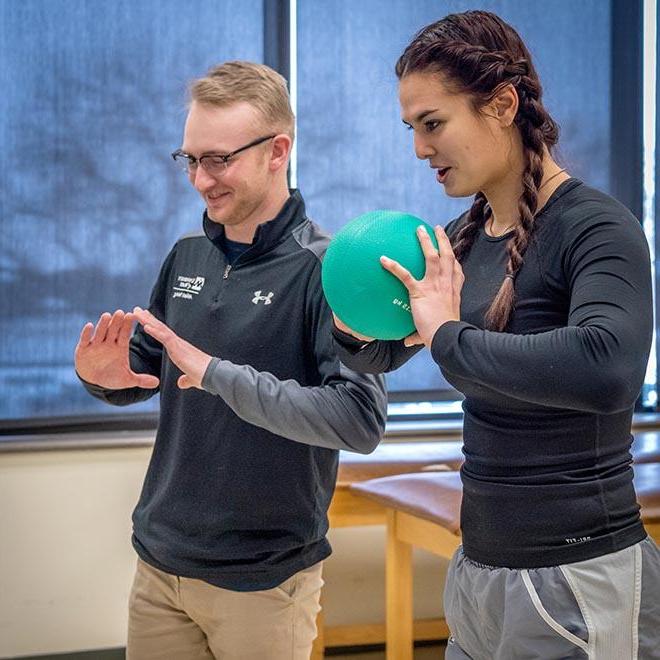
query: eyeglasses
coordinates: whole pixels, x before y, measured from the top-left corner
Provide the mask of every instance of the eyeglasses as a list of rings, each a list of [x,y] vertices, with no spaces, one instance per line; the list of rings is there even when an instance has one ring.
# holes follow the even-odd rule
[[[275,135],[269,135],[255,140],[226,154],[208,154],[197,158],[186,153],[179,149],[173,152],[171,155],[174,161],[181,167],[183,171],[190,175],[194,175],[199,165],[210,175],[215,177],[219,177],[223,175],[228,167],[231,159],[241,152],[258,145],[277,136]]]

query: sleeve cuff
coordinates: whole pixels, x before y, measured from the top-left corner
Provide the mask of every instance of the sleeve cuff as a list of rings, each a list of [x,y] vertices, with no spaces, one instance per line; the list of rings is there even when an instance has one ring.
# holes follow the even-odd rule
[[[445,366],[450,354],[454,351],[461,332],[468,328],[474,327],[464,322],[458,321],[447,321],[439,327],[432,339],[431,346],[431,354],[435,362],[441,366]]]
[[[359,339],[341,330],[333,323],[332,328],[332,333],[333,337],[337,342],[338,344],[348,351],[353,354],[357,353],[370,343]]]
[[[124,390],[118,389],[106,388],[96,384],[89,382],[82,378],[76,370],[75,373],[77,377],[83,385],[88,392],[95,394],[111,394],[115,392],[120,392]]]
[[[214,387],[215,374],[221,362],[220,358],[213,357],[209,363],[202,379],[201,384],[203,389],[208,392],[214,394],[218,394],[216,386]]]

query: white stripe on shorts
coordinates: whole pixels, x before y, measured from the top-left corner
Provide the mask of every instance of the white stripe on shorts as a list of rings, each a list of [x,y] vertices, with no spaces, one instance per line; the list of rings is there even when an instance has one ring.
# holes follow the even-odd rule
[[[642,572],[642,559],[640,543],[620,551],[593,559],[559,566],[574,594],[581,611],[588,630],[587,654],[590,660],[638,660],[638,623],[640,607]],[[620,621],[629,621],[629,625],[621,626]],[[617,594],[618,598],[613,602],[612,594]]]

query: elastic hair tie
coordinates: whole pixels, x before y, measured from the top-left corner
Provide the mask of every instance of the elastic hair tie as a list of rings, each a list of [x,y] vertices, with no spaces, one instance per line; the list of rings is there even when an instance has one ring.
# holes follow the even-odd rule
[[[514,278],[516,277],[512,274],[505,274],[505,279],[508,278],[512,280],[516,279]]]

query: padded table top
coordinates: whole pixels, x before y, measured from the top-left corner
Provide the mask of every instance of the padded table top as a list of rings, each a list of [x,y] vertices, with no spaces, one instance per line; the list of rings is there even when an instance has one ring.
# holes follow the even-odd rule
[[[340,452],[338,483],[341,485],[400,474],[428,471],[458,470],[464,460],[461,440],[442,440],[427,442],[420,441],[414,442],[381,443],[372,454],[365,455],[348,452]],[[653,431],[642,431],[635,434],[631,451],[634,463],[660,463],[660,433]]]
[[[386,477],[352,484],[350,491],[376,501],[383,506],[396,509],[441,525],[456,535],[460,535],[460,509],[462,494],[462,486],[459,472],[425,472],[427,473],[405,474]]]
[[[459,472],[423,472],[394,475],[355,483],[350,486],[350,491],[373,500],[386,507],[405,512],[438,524],[455,534],[460,534],[460,509],[462,494],[462,485]],[[634,482],[644,522],[660,522],[660,463],[634,464]]]
[[[358,482],[376,478],[406,473],[414,473],[429,470],[458,470],[464,459],[461,441],[437,441],[433,442],[417,442],[381,443],[372,454],[367,455],[345,452],[341,451],[338,476],[338,484],[344,484]]]

